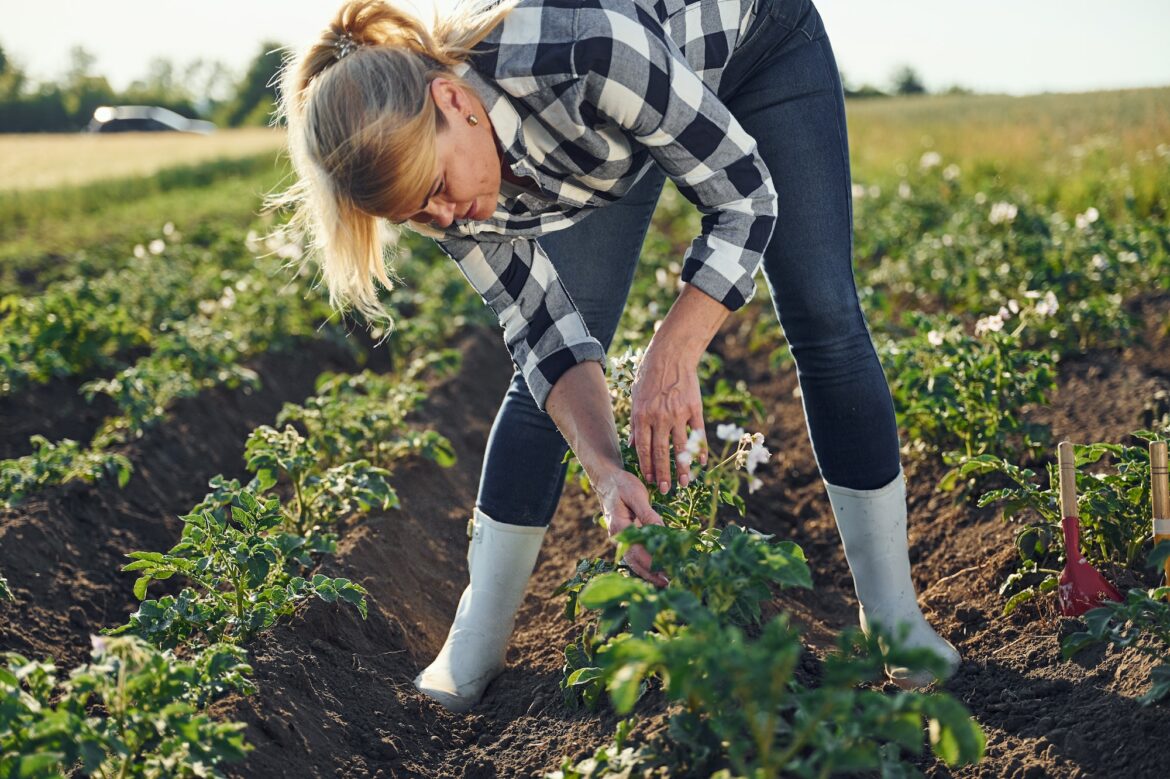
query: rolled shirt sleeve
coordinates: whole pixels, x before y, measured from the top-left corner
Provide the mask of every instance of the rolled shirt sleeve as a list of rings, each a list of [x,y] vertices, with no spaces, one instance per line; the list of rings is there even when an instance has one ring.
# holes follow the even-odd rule
[[[776,194],[769,172],[756,150],[756,143],[693,70],[657,20],[629,0],[590,0],[579,12],[572,62],[582,90],[582,119],[589,125],[608,121],[618,125],[644,146],[684,195],[703,213],[701,234],[693,241],[684,258],[682,280],[695,286],[733,311],[747,303],[755,293],[754,277],[776,222]]]
[[[588,360],[600,362],[604,372],[607,368],[605,351],[600,342],[590,334],[584,320],[543,249],[535,239],[522,237],[502,240],[479,240],[467,238],[443,239],[437,243],[454,260],[463,274],[497,316],[503,329],[504,340],[514,362],[524,375],[537,407],[544,411],[549,393],[560,376],[573,365]]]

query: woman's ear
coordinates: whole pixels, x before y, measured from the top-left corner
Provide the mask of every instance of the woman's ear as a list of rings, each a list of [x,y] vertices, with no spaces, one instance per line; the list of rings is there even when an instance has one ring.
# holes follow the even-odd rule
[[[454,81],[441,77],[437,77],[431,81],[430,90],[433,101],[444,115],[454,112],[459,113],[464,109],[467,98],[463,91]]]

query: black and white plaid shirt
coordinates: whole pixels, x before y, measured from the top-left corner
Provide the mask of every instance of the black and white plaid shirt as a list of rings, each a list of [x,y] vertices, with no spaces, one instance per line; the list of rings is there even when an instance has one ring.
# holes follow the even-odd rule
[[[775,224],[775,190],[754,142],[715,95],[726,62],[752,18],[752,0],[522,0],[464,64],[454,69],[478,90],[504,152],[504,161],[516,175],[536,180],[542,194],[502,195],[490,219],[454,222],[437,241],[501,320],[507,346],[540,409],[562,372],[582,361],[595,360],[606,366],[605,350],[590,333],[536,237],[572,225],[593,209],[619,200],[654,161],[673,179],[682,194],[704,211],[703,229],[685,254],[681,278],[735,311],[756,292],[753,277]]]

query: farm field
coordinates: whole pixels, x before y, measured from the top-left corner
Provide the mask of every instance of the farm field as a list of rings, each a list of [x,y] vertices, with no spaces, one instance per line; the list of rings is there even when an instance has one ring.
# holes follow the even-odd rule
[[[75,186],[99,180],[131,176],[149,176],[164,168],[182,164],[192,164],[224,157],[238,157],[274,151],[283,143],[283,132],[267,128],[222,129],[207,135],[180,133],[43,134],[12,134],[0,138],[0,189],[27,191],[62,186]]]
[[[857,286],[896,401],[907,477],[911,567],[926,618],[964,657],[956,676],[923,692],[905,693],[880,675],[883,658],[900,650],[859,636],[852,580],[806,433],[796,372],[762,284],[756,299],[724,324],[703,367],[708,438],[728,456],[744,444],[720,425],[761,433],[771,457],[750,472],[727,465],[657,500],[669,529],[643,537],[673,581],[657,593],[614,564],[614,549],[575,468],[543,546],[508,650],[508,667],[468,715],[450,714],[410,683],[441,647],[467,577],[466,534],[488,433],[512,367],[495,321],[453,265],[418,237],[403,236],[395,266],[405,283],[387,296],[399,329],[386,340],[331,315],[318,289],[285,266],[304,250],[256,210],[288,171],[267,152],[241,146],[238,160],[176,158],[151,174],[21,194],[0,190],[0,653],[0,762],[0,775],[56,776],[79,764],[86,774],[140,776],[165,763],[163,775],[453,777],[719,776],[1148,777],[1165,775],[1160,739],[1170,704],[1170,613],[1151,529],[1149,441],[1170,438],[1170,89],[1023,98],[951,97],[850,103]],[[676,294],[681,255],[699,228],[699,214],[668,186],[647,240],[628,308],[609,354],[620,428],[623,379]],[[1066,557],[1052,472],[1058,440],[1078,444],[1082,554],[1127,597],[1127,606],[1062,617],[1055,586]]]

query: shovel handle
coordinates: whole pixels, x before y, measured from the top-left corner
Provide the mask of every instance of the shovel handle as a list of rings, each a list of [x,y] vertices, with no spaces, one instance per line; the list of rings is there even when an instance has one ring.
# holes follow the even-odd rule
[[[1152,511],[1154,519],[1170,520],[1170,476],[1168,476],[1167,445],[1165,441],[1150,442]]]
[[[1170,541],[1170,473],[1167,462],[1167,441],[1155,441],[1150,443],[1151,496],[1154,537],[1155,543],[1166,541]],[[1170,559],[1164,565],[1165,583],[1170,584]]]
[[[1058,447],[1059,483],[1060,491],[1061,517],[1079,518],[1077,503],[1075,458],[1073,444],[1067,441],[1062,441]]]

